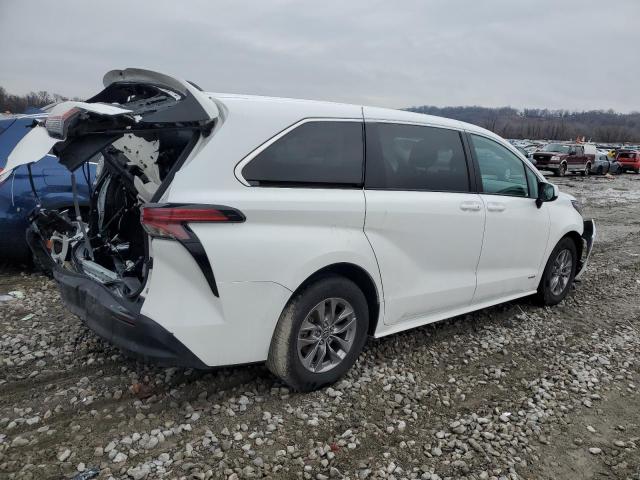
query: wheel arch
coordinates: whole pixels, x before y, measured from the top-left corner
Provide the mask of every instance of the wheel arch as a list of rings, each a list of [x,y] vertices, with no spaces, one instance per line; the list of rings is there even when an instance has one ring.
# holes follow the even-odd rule
[[[584,226],[583,218],[572,208],[566,209],[561,207],[555,214],[550,212],[551,222],[551,229],[548,239],[546,249],[541,261],[539,268],[539,275],[542,275],[552,253],[556,246],[565,238],[570,238],[576,247],[576,251],[579,260],[584,249],[584,241],[582,237]]]
[[[573,230],[568,232],[556,242],[556,246],[563,238],[570,238],[574,243],[576,247],[577,260],[579,261],[582,257],[583,247],[584,249],[584,244],[582,236],[576,231]]]
[[[303,289],[324,276],[333,274],[345,277],[355,283],[362,291],[366,298],[369,311],[369,321],[368,334],[373,335],[376,330],[380,315],[380,296],[375,282],[370,274],[362,267],[352,263],[346,262],[338,262],[326,266],[316,271],[307,277],[296,289],[293,293],[290,298],[292,298]]]

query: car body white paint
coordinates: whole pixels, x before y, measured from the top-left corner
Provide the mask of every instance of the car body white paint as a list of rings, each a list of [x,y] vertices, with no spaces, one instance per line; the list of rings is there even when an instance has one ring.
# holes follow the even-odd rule
[[[265,361],[278,318],[295,291],[313,274],[330,265],[350,264],[364,271],[375,285],[379,311],[374,336],[379,337],[534,293],[548,257],[559,240],[570,231],[582,235],[583,219],[571,204],[571,198],[563,194],[537,208],[534,200],[473,193],[382,191],[364,189],[253,187],[242,178],[241,168],[270,142],[309,119],[366,122],[388,122],[441,127],[486,136],[513,152],[543,181],[544,177],[509,143],[485,129],[453,120],[396,110],[323,102],[199,92],[191,84],[143,71],[127,70],[130,80],[154,81],[177,91],[187,89],[217,123],[210,135],[199,140],[163,195],[160,202],[223,205],[239,209],[246,217],[245,223],[195,223],[189,225],[202,244],[213,269],[220,295],[214,296],[195,260],[177,241],[152,238],[149,247],[153,265],[142,294],[142,313],[165,328],[206,364],[212,366]],[[29,148],[51,149],[52,139],[42,138]],[[105,75],[105,86],[123,76],[117,71]]]
[[[375,336],[379,337],[534,293],[547,259],[555,244],[568,232],[582,233],[582,219],[565,195],[536,209],[534,200],[467,193],[401,192],[346,189],[252,187],[242,178],[241,169],[261,150],[300,124],[310,120],[381,121],[445,127],[486,136],[506,147],[531,167],[531,163],[505,140],[486,130],[458,121],[401,111],[312,101],[223,94],[208,94],[221,114],[213,135],[196,148],[161,199],[170,203],[198,203],[228,205],[245,213],[247,222],[236,224],[194,224],[190,225],[204,246],[220,287],[220,299],[212,296],[204,278],[187,253],[167,240],[153,240],[151,247],[154,267],[146,289],[142,313],[162,324],[209,366],[265,361],[278,318],[294,291],[315,272],[331,264],[346,263],[358,266],[370,276],[376,287],[380,309]],[[490,211],[489,205],[503,203],[504,211]],[[460,206],[473,204],[471,209],[462,210]]]

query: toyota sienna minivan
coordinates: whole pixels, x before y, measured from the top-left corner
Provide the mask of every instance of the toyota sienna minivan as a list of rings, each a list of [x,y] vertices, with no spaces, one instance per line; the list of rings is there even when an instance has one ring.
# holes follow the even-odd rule
[[[37,260],[51,268],[66,305],[100,336],[127,351],[168,364],[200,368],[261,362],[292,388],[305,392],[336,381],[354,364],[368,336],[380,337],[524,296],[536,295],[543,304],[552,305],[563,300],[586,266],[596,233],[593,221],[583,219],[576,199],[558,192],[512,145],[485,129],[459,121],[396,110],[304,100],[208,93],[191,83],[146,70],[128,69],[106,73],[103,90],[85,102],[61,102],[16,146],[2,175],[51,151],[72,173],[90,160],[98,163],[88,217],[39,208],[32,212],[27,238]]]

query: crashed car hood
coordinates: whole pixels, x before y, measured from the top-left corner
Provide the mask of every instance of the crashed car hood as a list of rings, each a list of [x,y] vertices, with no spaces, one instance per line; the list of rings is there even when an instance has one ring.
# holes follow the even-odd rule
[[[146,70],[130,68],[123,70],[114,70],[107,73],[103,80],[105,87],[103,91],[85,102],[69,101],[57,104],[49,112],[49,118],[62,116],[71,110],[76,109],[83,113],[102,118],[128,116],[135,122],[151,124],[194,122],[202,124],[215,120],[219,115],[218,107],[209,97],[189,82],[171,77],[160,73]],[[51,136],[44,123],[35,122],[31,132],[24,136],[9,155],[5,168],[0,175],[0,182],[6,179],[16,167],[37,161],[52,150],[56,144],[67,139]],[[127,104],[127,87],[146,86],[158,89],[162,92],[168,92],[165,102],[147,102],[143,100]]]

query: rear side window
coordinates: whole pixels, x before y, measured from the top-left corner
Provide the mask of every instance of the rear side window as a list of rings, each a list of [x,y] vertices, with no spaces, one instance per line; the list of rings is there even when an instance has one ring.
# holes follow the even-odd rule
[[[367,157],[365,187],[371,189],[409,190],[469,192],[469,177],[465,155],[461,137],[458,131],[441,128],[411,125],[386,123],[366,123]]]
[[[242,175],[251,185],[266,186],[308,186],[331,187],[361,187],[363,180],[363,128],[361,122],[339,121],[311,121],[302,124],[269,146],[249,162],[242,170]]]
[[[482,191],[485,193],[512,196],[527,197],[529,193],[524,164],[515,154],[503,146],[487,138],[475,135],[471,135],[474,150],[480,171],[482,182]]]
[[[584,148],[581,146],[572,146],[570,149],[570,154],[572,153],[578,156],[580,156],[584,155]]]

